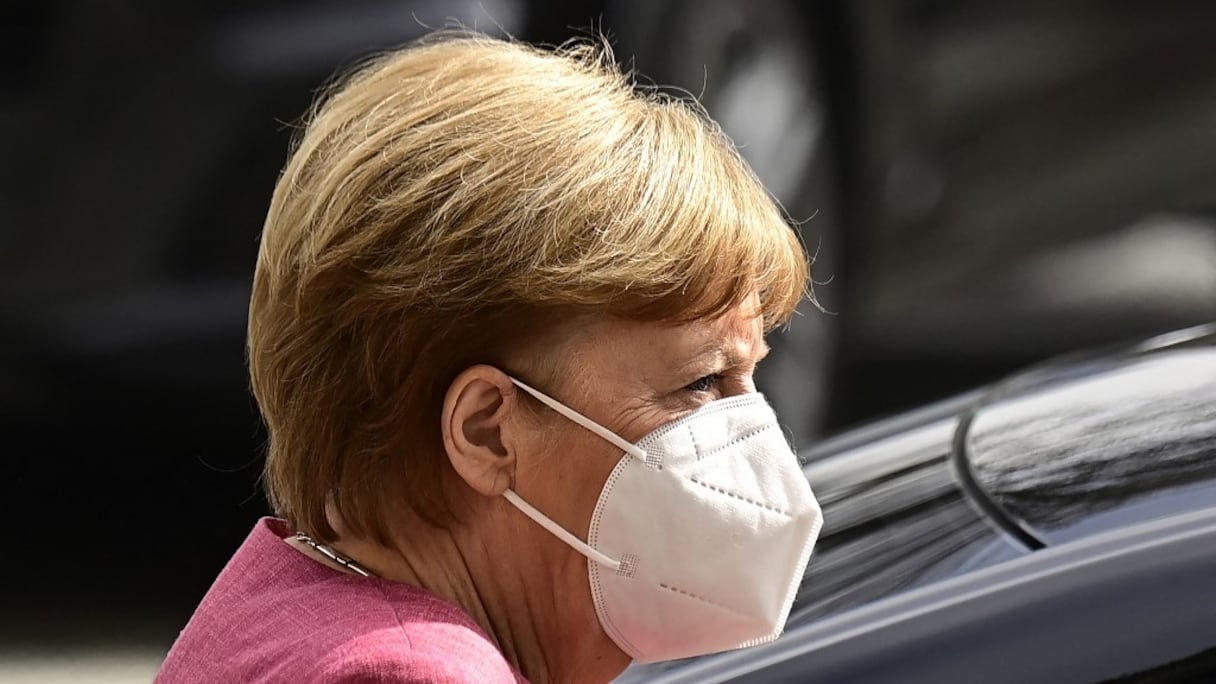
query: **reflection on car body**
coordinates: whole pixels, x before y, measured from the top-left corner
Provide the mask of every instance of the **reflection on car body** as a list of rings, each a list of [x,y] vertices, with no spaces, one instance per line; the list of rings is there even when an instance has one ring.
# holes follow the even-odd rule
[[[999,389],[969,422],[964,440],[965,460],[986,495],[1030,535],[1055,543],[1085,535],[1086,523],[1102,512],[1104,520],[1119,509],[1135,505],[1137,514],[1124,517],[1129,522],[1170,513],[1170,501],[1185,511],[1201,498],[1216,502],[1216,460],[1213,456],[1216,431],[1216,347],[1177,347],[1166,353],[1097,360],[1075,365],[1073,376],[1062,380],[1033,374]]]

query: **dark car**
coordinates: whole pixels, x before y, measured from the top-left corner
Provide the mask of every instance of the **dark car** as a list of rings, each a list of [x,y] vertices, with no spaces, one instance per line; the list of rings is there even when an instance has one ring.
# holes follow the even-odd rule
[[[1158,337],[1133,347],[1057,361],[1025,372],[993,387],[843,435],[806,452],[806,474],[823,507],[825,524],[783,636],[764,646],[675,663],[631,668],[619,681],[680,682],[1216,682],[1216,324]]]

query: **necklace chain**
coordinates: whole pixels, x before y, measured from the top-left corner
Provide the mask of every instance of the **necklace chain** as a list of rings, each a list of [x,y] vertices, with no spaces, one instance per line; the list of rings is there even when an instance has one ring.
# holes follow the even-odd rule
[[[361,576],[366,577],[372,577],[375,575],[354,560],[338,552],[329,546],[324,544],[318,543],[305,533],[301,531],[297,531],[294,538],[313,549],[327,558]]]

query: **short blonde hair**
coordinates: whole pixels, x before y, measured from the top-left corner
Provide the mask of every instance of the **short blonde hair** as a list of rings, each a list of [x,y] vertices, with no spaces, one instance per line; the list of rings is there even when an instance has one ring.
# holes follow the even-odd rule
[[[336,88],[315,110],[274,190],[257,261],[247,334],[252,387],[270,434],[264,484],[276,513],[323,540],[335,536],[324,509],[330,501],[353,533],[385,540],[384,507],[401,500],[438,525],[451,514],[440,483],[447,467],[439,424],[443,395],[458,372],[478,362],[495,364],[573,314],[590,313],[678,323],[722,314],[758,290],[767,328],[785,323],[807,290],[808,266],[805,252],[782,212],[721,132],[693,102],[637,86],[616,68],[604,46],[576,42],[552,51],[477,35],[437,35],[369,62]]]

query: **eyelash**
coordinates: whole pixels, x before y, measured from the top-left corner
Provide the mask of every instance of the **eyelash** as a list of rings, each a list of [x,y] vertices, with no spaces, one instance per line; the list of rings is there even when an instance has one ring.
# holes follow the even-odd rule
[[[715,373],[701,377],[684,388],[693,392],[708,392],[722,380],[723,376],[719,373]],[[709,382],[706,386],[702,387],[700,385],[705,382]]]

